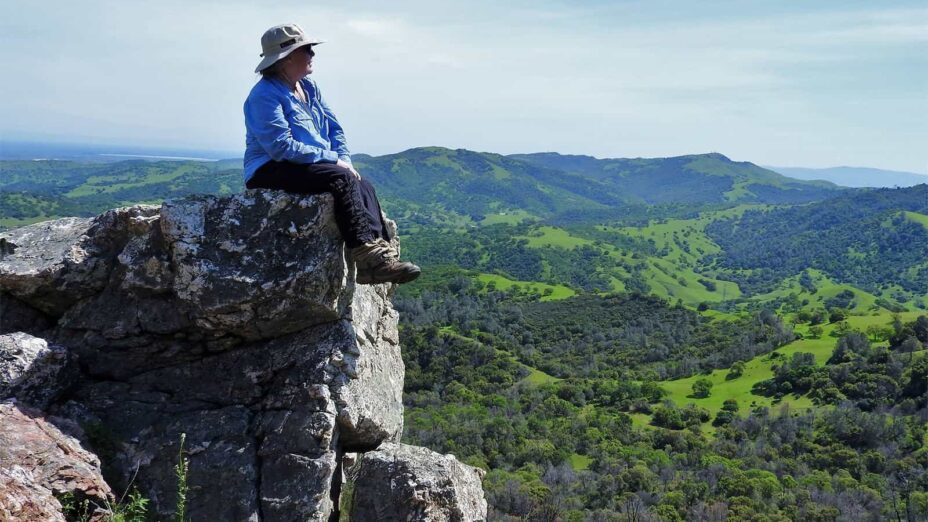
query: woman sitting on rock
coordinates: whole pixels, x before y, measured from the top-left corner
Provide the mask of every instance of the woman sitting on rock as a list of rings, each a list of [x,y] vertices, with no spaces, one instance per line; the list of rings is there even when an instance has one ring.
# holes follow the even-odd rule
[[[244,160],[244,178],[246,188],[276,189],[302,194],[332,193],[335,201],[335,219],[357,268],[357,282],[362,284],[405,283],[417,278],[421,269],[412,263],[400,261],[390,239],[373,186],[356,171],[351,162],[343,130],[331,109],[323,99],[315,82],[307,76],[313,72],[314,45],[323,43],[309,38],[297,24],[285,24],[269,28],[261,38],[263,59],[255,70],[263,76],[251,90],[244,105],[246,129],[246,150]]]

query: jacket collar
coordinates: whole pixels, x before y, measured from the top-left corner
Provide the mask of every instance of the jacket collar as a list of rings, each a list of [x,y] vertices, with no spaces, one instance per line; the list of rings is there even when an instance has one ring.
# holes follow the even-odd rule
[[[263,78],[261,79],[267,82],[282,93],[286,94],[296,99],[298,99],[295,94],[288,87],[283,81],[275,77],[273,78]],[[308,75],[299,80],[301,85],[307,93],[309,97],[315,97],[315,85]]]

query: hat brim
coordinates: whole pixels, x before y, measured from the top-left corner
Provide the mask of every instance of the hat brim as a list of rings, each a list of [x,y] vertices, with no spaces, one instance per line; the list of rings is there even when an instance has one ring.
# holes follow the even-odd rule
[[[263,70],[269,67],[278,61],[286,57],[293,52],[308,45],[312,46],[324,43],[324,41],[308,41],[302,43],[299,45],[283,51],[265,56],[257,66],[255,69],[255,73],[259,73]]]

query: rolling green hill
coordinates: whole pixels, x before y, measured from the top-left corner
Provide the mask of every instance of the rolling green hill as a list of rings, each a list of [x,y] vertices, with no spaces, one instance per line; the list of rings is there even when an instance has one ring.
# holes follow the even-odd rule
[[[925,294],[928,287],[928,232],[921,217],[928,214],[928,185],[918,185],[910,188],[874,190],[842,194],[832,199],[811,205],[744,212],[741,216],[718,220],[708,225],[705,232],[722,248],[716,256],[718,266],[744,289],[754,292],[769,291],[786,277],[798,274],[808,268],[820,269],[836,282],[852,284],[877,296],[897,286],[901,287],[900,300]]]
[[[70,161],[45,160],[41,161],[1,161],[0,166],[4,175],[0,178],[0,227],[13,227],[61,216],[92,216],[111,208],[139,203],[159,203],[165,199],[196,193],[230,194],[242,190],[241,167],[232,165],[227,161],[210,162],[190,161],[146,161],[138,160],[102,163],[85,163]]]
[[[754,203],[797,203],[821,200],[832,195],[839,187],[830,183],[801,181],[786,177],[748,162],[734,162],[721,154],[715,153],[667,158],[597,159],[586,156],[566,156],[553,153],[539,153],[508,156],[539,166],[545,166],[596,179],[606,184],[630,200],[650,204],[690,202],[710,203],[717,202]]]
[[[623,204],[623,198],[595,180],[547,168],[535,166],[499,155],[433,147],[413,149],[398,154],[376,157],[359,155],[355,160],[359,170],[372,179],[383,197],[425,206],[438,205],[478,220],[489,214],[502,210],[519,209],[534,215],[544,217],[575,208],[601,209]]]
[[[553,218],[559,214],[603,212],[629,206],[671,204],[796,203],[822,200],[836,193],[839,188],[829,183],[793,180],[746,162],[733,162],[721,154],[711,154],[664,158],[624,160],[598,160],[590,157],[541,154],[503,156],[495,154],[431,147],[412,149],[396,154],[378,157],[359,155],[355,161],[362,172],[371,177],[385,197],[426,206],[439,203],[446,209],[470,216],[479,221],[489,214],[518,210],[542,218]]]
[[[749,163],[735,163],[719,154],[636,160],[600,160],[553,155],[502,156],[497,154],[429,147],[376,157],[359,154],[354,159],[361,172],[372,179],[382,195],[393,206],[393,213],[428,222],[468,224],[515,213],[542,219],[559,217],[645,215],[653,212],[647,205],[662,204],[674,206],[664,210],[672,214],[690,206],[708,204],[727,205],[740,202],[782,203],[821,200],[836,192],[833,185],[790,180]],[[115,206],[141,201],[152,202],[196,192],[228,193],[242,190],[240,161],[228,160],[214,162],[137,160],[103,163],[45,160],[41,161],[4,161],[0,190],[3,206],[2,224],[8,226],[56,215],[90,215]],[[29,195],[29,204],[9,194]],[[595,167],[575,168],[575,163],[584,166],[590,163]]]

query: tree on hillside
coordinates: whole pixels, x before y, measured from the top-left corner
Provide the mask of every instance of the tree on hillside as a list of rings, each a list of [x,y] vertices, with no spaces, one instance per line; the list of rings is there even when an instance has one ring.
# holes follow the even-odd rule
[[[732,365],[730,370],[726,377],[726,380],[734,379],[742,376],[744,372],[745,366],[744,361],[737,361]]]
[[[841,308],[834,308],[829,311],[829,323],[837,323],[843,321],[847,318],[847,311]]]
[[[924,344],[928,344],[928,316],[923,315],[918,317],[912,326],[916,338]]]
[[[736,417],[739,407],[738,402],[734,399],[726,399],[724,402],[722,407],[713,421],[713,426],[729,425]]]
[[[831,356],[828,360],[826,364],[839,364],[853,361],[860,358],[866,358],[870,349],[870,344],[866,336],[856,332],[843,336],[838,340]]]
[[[817,339],[821,337],[824,331],[822,327],[817,325],[814,325],[809,328],[809,337],[813,339]]]
[[[881,342],[889,340],[894,332],[892,326],[869,325],[865,331],[871,342]]]
[[[707,378],[699,378],[693,383],[692,388],[693,393],[694,397],[699,398],[705,398],[710,396],[713,385],[712,381]]]

